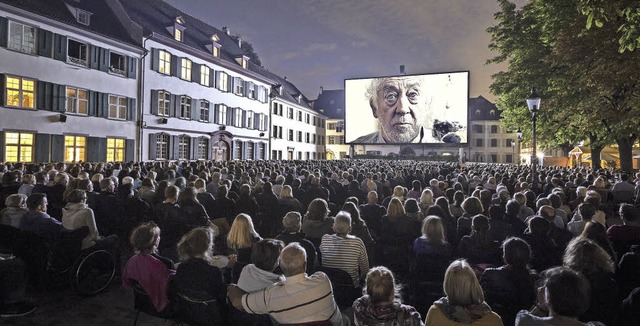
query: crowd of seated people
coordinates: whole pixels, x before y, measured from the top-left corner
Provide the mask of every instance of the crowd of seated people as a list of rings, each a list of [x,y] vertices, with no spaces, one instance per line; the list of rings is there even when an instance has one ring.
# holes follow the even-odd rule
[[[292,324],[330,320],[338,324],[349,318],[357,325],[426,325],[544,325],[565,317],[594,325],[633,325],[632,314],[640,296],[637,268],[640,264],[640,212],[636,206],[640,176],[586,168],[542,167],[534,179],[528,166],[521,165],[371,160],[309,161],[278,161],[13,164],[0,164],[1,223],[37,234],[52,243],[61,229],[90,228],[81,246],[87,248],[114,234],[134,254],[122,269],[125,285],[141,285],[152,297],[158,313],[178,319],[185,318],[185,302],[215,300],[221,320],[270,321]],[[314,302],[314,317],[302,319],[298,311],[266,315],[276,307],[304,303],[327,287],[328,276],[317,269],[340,269],[350,277],[353,287],[365,295],[347,308],[332,295]],[[422,283],[435,284],[440,298],[417,310],[410,307],[422,293],[409,288]],[[275,285],[309,290],[307,297],[258,303],[263,294],[280,295]],[[564,292],[582,298],[579,306],[570,306]],[[193,279],[206,278],[206,286],[195,287]],[[145,270],[153,270],[157,278],[142,277]],[[226,294],[231,298],[231,306],[224,301]],[[261,319],[246,317],[255,312]],[[241,287],[225,288],[237,282]]]

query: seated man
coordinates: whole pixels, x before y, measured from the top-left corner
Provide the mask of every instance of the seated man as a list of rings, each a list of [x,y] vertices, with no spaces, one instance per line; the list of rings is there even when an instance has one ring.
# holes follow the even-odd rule
[[[34,193],[27,198],[27,207],[29,211],[24,215],[20,221],[19,229],[32,232],[41,237],[48,243],[53,243],[57,238],[61,230],[61,223],[47,214],[47,207],[48,203],[46,195],[41,193]]]
[[[232,305],[237,309],[254,314],[270,314],[279,324],[306,323],[324,321],[329,321],[334,325],[341,326],[350,324],[349,319],[341,313],[334,299],[331,284],[326,274],[318,271],[309,277],[306,273],[306,252],[298,243],[291,243],[282,250],[279,259],[279,264],[285,279],[263,289],[248,294],[235,285],[230,285],[227,294]]]
[[[359,287],[369,269],[367,252],[363,242],[361,239],[349,234],[351,231],[351,217],[349,213],[341,210],[335,217],[333,227],[334,234],[324,234],[319,248],[322,259],[322,266],[341,269],[349,273],[353,280],[354,287]]]

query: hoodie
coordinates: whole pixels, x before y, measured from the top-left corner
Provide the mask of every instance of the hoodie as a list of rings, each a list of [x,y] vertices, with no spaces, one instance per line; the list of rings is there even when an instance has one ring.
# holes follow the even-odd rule
[[[253,264],[250,264],[245,266],[242,270],[237,284],[243,291],[250,292],[263,289],[270,285],[274,284],[280,280],[280,275],[275,274],[271,272],[260,269]]]
[[[62,224],[65,229],[74,230],[86,226],[89,228],[89,233],[82,241],[82,249],[85,249],[94,245],[96,240],[100,237],[97,228],[93,211],[84,203],[69,203],[63,208],[62,217]]]

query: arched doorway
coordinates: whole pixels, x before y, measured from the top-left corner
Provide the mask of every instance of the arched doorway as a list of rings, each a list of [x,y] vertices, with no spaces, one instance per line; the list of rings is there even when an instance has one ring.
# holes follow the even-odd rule
[[[212,147],[212,157],[214,161],[229,161],[231,152],[230,149],[231,148],[230,144],[233,138],[232,134],[226,131],[221,130],[216,132],[212,133],[211,141]]]
[[[329,160],[335,160],[335,155],[333,151],[329,150],[327,150],[326,155],[326,159]]]

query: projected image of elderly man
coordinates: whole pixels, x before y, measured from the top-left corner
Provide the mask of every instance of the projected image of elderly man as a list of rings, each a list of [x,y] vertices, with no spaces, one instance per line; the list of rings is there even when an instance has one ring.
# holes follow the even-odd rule
[[[373,79],[367,90],[366,94],[374,117],[378,119],[379,131],[360,137],[354,141],[358,143],[398,143],[441,142],[431,136],[431,128],[425,130],[425,126],[429,126],[433,123],[431,115],[431,98],[421,77],[392,77]]]

